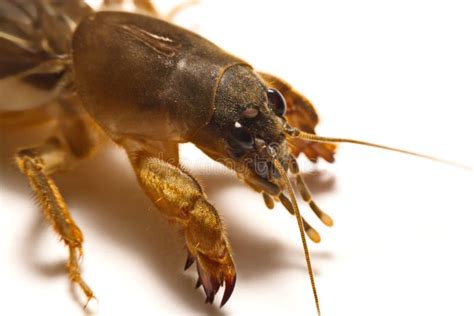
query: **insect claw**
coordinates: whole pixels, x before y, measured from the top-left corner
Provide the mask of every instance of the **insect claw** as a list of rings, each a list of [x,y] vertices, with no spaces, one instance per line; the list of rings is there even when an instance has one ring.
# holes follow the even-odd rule
[[[195,257],[190,254],[189,253],[184,267],[185,272],[190,266],[191,268],[191,266],[194,262],[195,261]]]
[[[202,284],[207,297],[209,298],[212,295],[213,291],[213,286],[210,275],[205,270],[204,272],[202,268],[201,267],[198,260],[197,268],[199,279]],[[206,302],[208,302],[207,299]]]
[[[219,291],[221,287],[225,287],[221,305],[220,303],[221,308],[229,299],[233,291],[235,285],[236,279],[235,271],[232,265],[228,265],[220,266],[225,263],[211,260],[199,254],[196,258],[196,264],[198,275],[199,276],[196,284],[196,288],[203,286],[206,297],[205,303],[213,303],[216,295]]]
[[[223,283],[219,281],[215,278],[211,276],[211,282],[213,290],[214,295],[215,294],[219,291],[220,287],[222,284]]]
[[[205,302],[211,304],[213,303],[215,297],[215,293],[214,291],[210,293],[209,296],[208,295]]]
[[[230,278],[226,278],[225,281],[225,289],[224,294],[220,305],[221,309],[226,303],[229,299],[233,292],[235,286],[236,280],[236,274],[235,274]]]
[[[202,279],[198,278],[196,284],[195,285],[195,289],[197,289],[202,285],[201,280]]]
[[[96,301],[96,302],[98,305],[99,301],[95,296],[90,296],[92,297],[88,297],[88,298],[84,306],[83,305],[83,310],[87,310],[88,307],[90,302],[93,300]]]

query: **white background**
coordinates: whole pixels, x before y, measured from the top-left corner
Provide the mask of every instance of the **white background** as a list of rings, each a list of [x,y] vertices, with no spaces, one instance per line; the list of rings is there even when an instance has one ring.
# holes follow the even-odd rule
[[[438,156],[473,166],[474,46],[474,4],[470,1],[430,1],[414,0],[384,1],[216,1],[205,1],[180,15],[178,22],[195,29],[227,50],[251,62],[255,67],[285,78],[314,102],[323,120],[317,131],[322,135],[352,137],[400,147]],[[310,246],[323,315],[474,315],[474,261],[472,247],[474,240],[473,173],[429,161],[352,145],[342,145],[335,164],[320,163],[314,168],[301,159],[315,199],[336,221],[332,229],[324,228],[306,208],[302,207],[309,220],[320,230],[323,241]],[[312,315],[315,311],[295,219],[279,206],[273,212],[266,209],[261,197],[239,183],[231,173],[224,173],[189,145],[182,152],[184,162],[202,182],[205,189],[226,223],[238,271],[238,279],[234,295],[223,309],[205,304],[203,290],[194,290],[195,268],[182,273],[185,257],[182,242],[156,211],[139,188],[122,152],[116,148],[105,150],[73,171],[55,178],[85,236],[83,274],[99,299],[99,304],[91,307],[101,315]],[[48,133],[43,130],[1,130],[0,227],[0,314],[5,315],[84,315],[80,301],[71,289],[64,268],[67,252],[44,222],[24,178],[15,169],[10,158],[14,149]],[[173,4],[169,1],[160,6],[166,10]],[[308,174],[317,168],[317,175]]]

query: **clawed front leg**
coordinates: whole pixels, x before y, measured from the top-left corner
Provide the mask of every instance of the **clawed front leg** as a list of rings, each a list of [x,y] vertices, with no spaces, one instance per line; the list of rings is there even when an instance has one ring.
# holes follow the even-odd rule
[[[183,231],[188,251],[188,259],[184,268],[189,268],[195,261],[199,278],[197,286],[202,285],[207,296],[206,302],[212,303],[216,294],[221,286],[226,288],[222,299],[221,306],[225,304],[231,295],[236,281],[236,274],[229,244],[225,235],[222,223],[216,210],[207,200],[205,195],[197,181],[177,166],[177,159],[151,156],[147,153],[139,152],[128,152],[140,184],[162,214],[172,222],[176,223]]]

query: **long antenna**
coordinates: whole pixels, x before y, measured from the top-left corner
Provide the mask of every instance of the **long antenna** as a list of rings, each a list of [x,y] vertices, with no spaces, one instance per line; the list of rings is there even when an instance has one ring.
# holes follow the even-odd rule
[[[308,248],[305,236],[304,224],[297,204],[294,192],[291,186],[290,181],[285,171],[277,159],[274,158],[274,155],[270,155],[273,163],[278,172],[281,176],[286,186],[290,196],[292,207],[296,216],[301,238],[304,250],[307,268],[311,283],[312,289],[317,311],[318,316],[321,316],[319,301],[316,289],[310,257]]]
[[[349,143],[367,146],[391,151],[405,154],[409,155],[423,158],[457,167],[473,171],[472,167],[471,167],[454,162],[423,154],[413,152],[406,150],[383,145],[377,144],[372,143],[364,141],[346,138],[338,138],[318,136],[318,135],[307,133],[300,130],[292,128],[290,131],[287,131],[290,136],[293,137],[310,141],[322,143]]]

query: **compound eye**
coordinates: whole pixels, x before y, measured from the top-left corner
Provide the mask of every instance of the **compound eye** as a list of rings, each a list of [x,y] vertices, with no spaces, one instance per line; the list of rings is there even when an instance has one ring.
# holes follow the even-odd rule
[[[272,88],[267,90],[267,95],[270,107],[275,114],[280,117],[283,117],[286,111],[286,102],[283,96],[278,90]]]
[[[237,122],[234,127],[232,133],[235,139],[242,147],[246,149],[250,149],[253,148],[254,142],[254,140],[252,134],[245,128],[239,123]]]

